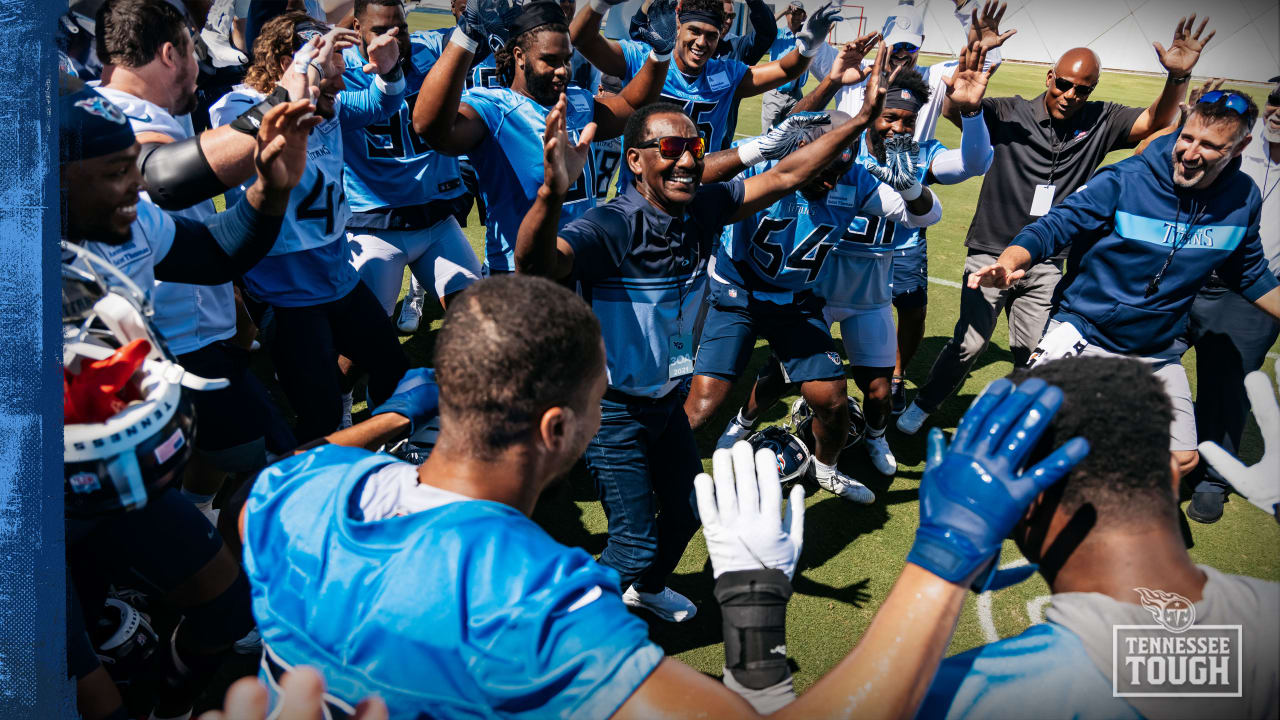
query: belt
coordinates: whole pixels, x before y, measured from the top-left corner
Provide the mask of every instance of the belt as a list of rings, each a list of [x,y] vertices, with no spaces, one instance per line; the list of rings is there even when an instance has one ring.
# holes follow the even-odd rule
[[[655,406],[659,406],[668,403],[674,395],[678,394],[679,388],[677,387],[662,397],[656,398],[645,396],[634,395],[618,390],[609,387],[604,394],[604,399],[615,403],[628,405]]]

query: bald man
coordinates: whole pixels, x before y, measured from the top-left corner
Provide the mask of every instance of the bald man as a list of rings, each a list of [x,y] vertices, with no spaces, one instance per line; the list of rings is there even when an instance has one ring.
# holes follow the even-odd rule
[[[1155,50],[1168,75],[1160,96],[1146,109],[1088,99],[1101,78],[1101,60],[1091,49],[1080,47],[1066,51],[1046,74],[1045,92],[1036,98],[984,97],[980,111],[996,154],[984,181],[965,243],[969,249],[964,268],[960,315],[951,338],[943,348],[914,400],[899,417],[897,427],[903,433],[914,434],[964,380],[979,355],[986,349],[1001,312],[1007,313],[1014,367],[1023,367],[1047,326],[1054,291],[1062,275],[1062,263],[1068,251],[1030,267],[1021,279],[1006,291],[993,288],[967,289],[968,274],[993,263],[1016,235],[1085,183],[1110,151],[1133,148],[1150,134],[1174,122],[1194,65],[1214,32],[1205,33],[1207,17],[1193,30],[1195,15],[1179,20],[1169,49],[1155,42]],[[959,126],[962,114],[946,99],[941,112]]]

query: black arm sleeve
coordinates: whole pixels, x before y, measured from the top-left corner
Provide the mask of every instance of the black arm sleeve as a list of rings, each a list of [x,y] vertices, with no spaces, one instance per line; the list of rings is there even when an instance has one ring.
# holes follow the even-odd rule
[[[752,43],[750,47],[745,50],[741,61],[749,65],[758,64],[769,50],[776,38],[778,30],[777,21],[771,8],[762,1],[747,2],[748,10],[748,20],[753,29],[750,39]]]
[[[213,285],[231,281],[256,265],[270,250],[279,234],[283,217],[264,214],[253,208],[248,201],[243,199],[227,211],[208,218],[204,223],[186,218],[173,216],[175,235],[172,247],[167,254],[155,267],[155,276],[158,280],[207,285]]]
[[[148,193],[153,203],[166,210],[181,210],[221,194],[229,187],[218,179],[207,160],[200,143],[200,137],[196,136],[185,140],[169,143],[150,143],[142,145],[137,164],[147,184]]]

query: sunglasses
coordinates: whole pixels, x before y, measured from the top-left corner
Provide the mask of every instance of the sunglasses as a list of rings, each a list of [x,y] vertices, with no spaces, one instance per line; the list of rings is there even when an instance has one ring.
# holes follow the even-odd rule
[[[898,42],[893,45],[891,49],[892,52],[906,52],[910,54],[915,54],[919,49],[918,45],[908,42]]]
[[[1225,98],[1224,106],[1238,115],[1245,115],[1248,110],[1248,99],[1241,94],[1231,91],[1214,90],[1204,94],[1197,102],[1197,104],[1214,104]]]
[[[1086,98],[1092,93],[1096,86],[1079,84],[1075,84],[1065,79],[1055,76],[1054,81],[1055,86],[1059,92],[1065,93],[1074,89],[1077,97]]]
[[[703,159],[706,151],[706,141],[701,137],[695,137],[666,136],[655,138],[635,146],[638,149],[657,148],[661,157],[668,159],[680,159],[686,150],[697,160]]]

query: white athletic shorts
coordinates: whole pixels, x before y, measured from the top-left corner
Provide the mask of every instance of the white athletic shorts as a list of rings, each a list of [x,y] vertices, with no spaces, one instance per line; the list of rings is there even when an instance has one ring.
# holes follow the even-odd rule
[[[825,300],[824,318],[828,326],[839,324],[842,339],[851,367],[892,368],[896,363],[896,333],[893,320],[891,282],[893,256],[890,251],[873,255],[845,254],[833,250],[827,258],[817,282],[816,292]]]
[[[379,230],[368,228],[353,228],[346,233],[352,253],[352,263],[365,283],[380,301],[389,316],[398,300],[406,265],[421,285],[432,287],[438,299],[465,289],[480,278],[480,263],[455,218],[449,216],[429,228],[413,230]]]
[[[1132,357],[1150,365],[1156,377],[1160,379],[1172,403],[1173,417],[1170,428],[1170,451],[1188,451],[1197,449],[1197,435],[1192,395],[1187,376],[1181,362],[1187,346],[1176,342],[1167,349],[1150,356],[1128,356],[1106,350],[1086,341],[1072,324],[1051,319],[1044,335],[1031,357],[1029,366],[1056,359],[1078,356]]]
[[[854,309],[831,306],[823,307],[824,318],[829,326],[838,323],[850,366],[872,368],[893,368],[896,363],[896,332],[890,303],[880,307],[869,309]]]

